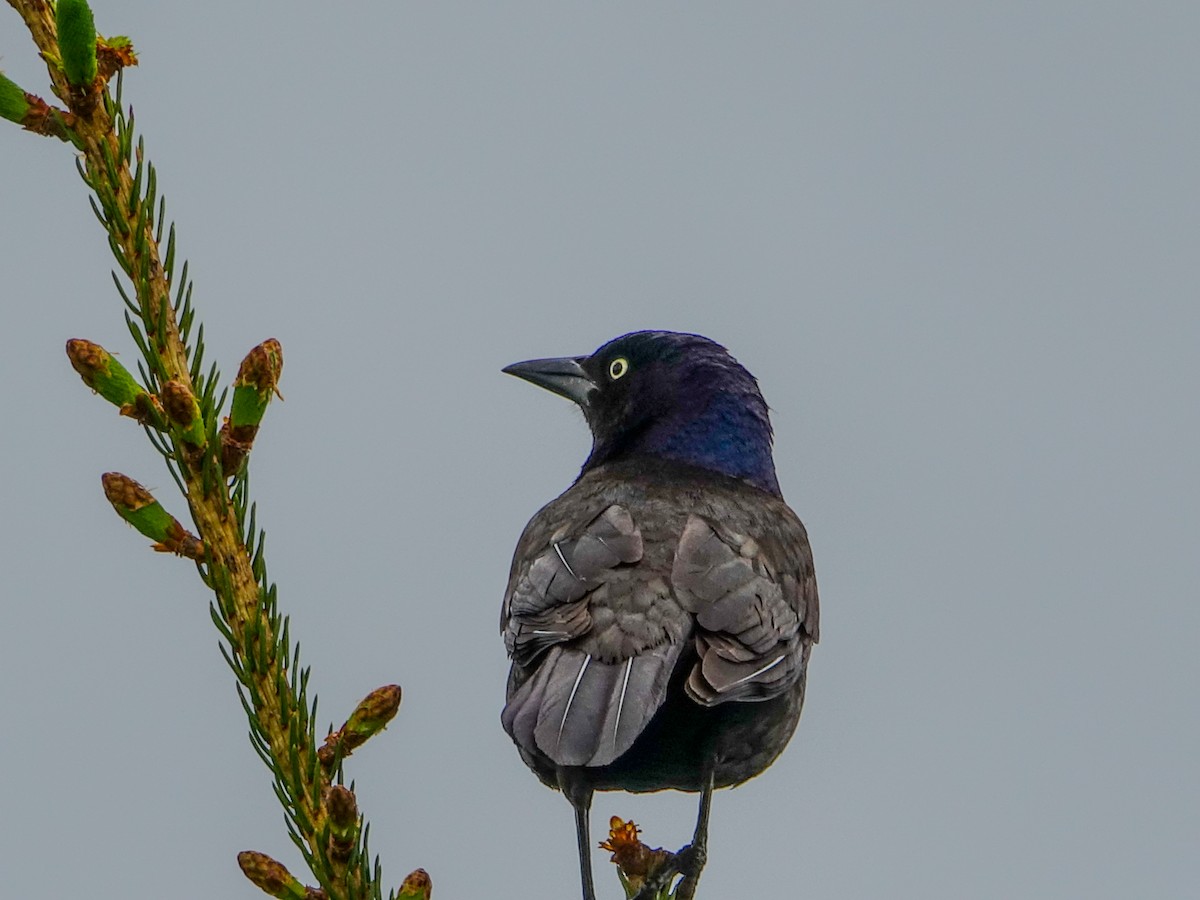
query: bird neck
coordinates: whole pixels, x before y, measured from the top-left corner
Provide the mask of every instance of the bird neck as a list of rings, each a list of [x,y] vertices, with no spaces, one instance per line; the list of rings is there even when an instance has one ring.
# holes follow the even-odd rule
[[[749,483],[776,496],[781,496],[772,456],[772,432],[764,402],[736,395],[723,394],[713,397],[703,410],[685,418],[670,416],[653,420],[605,445],[597,443],[584,467],[584,472],[605,462],[623,458],[648,457],[671,460],[717,472]]]

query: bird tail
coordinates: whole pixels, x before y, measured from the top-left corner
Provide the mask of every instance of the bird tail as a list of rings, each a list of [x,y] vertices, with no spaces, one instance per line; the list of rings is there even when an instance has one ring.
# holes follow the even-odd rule
[[[624,660],[606,663],[577,648],[552,647],[534,675],[511,696],[501,716],[505,729],[521,747],[538,750],[560,766],[603,766],[611,763],[628,750],[665,699],[666,690],[683,645],[671,641]]]

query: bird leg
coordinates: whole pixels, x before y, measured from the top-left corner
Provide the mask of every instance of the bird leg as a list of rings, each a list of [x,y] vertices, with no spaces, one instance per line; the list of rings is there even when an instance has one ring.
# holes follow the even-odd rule
[[[707,833],[714,785],[713,774],[710,769],[701,797],[697,821],[691,845],[684,850],[690,851],[686,865],[681,867],[684,877],[676,893],[676,900],[693,900],[700,876],[707,860]]]
[[[591,788],[580,785],[576,779],[569,778],[566,772],[560,769],[559,774],[560,788],[571,804],[574,810],[582,889],[583,900],[596,900],[591,859],[591,844],[589,816],[593,793]]]
[[[674,896],[678,900],[693,900],[700,876],[707,859],[707,832],[714,786],[712,772],[710,771],[701,794],[698,817],[691,843],[674,854],[650,877],[643,884],[633,900],[655,900],[677,874],[684,876]]]
[[[591,845],[589,821],[590,803],[591,796],[589,791],[586,804],[579,804],[574,806],[583,898],[583,900],[596,900],[595,893],[591,860]]]

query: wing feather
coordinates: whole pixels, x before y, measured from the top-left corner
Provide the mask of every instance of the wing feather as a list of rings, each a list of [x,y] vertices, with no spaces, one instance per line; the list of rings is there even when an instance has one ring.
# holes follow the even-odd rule
[[[601,766],[612,762],[629,748],[664,700],[671,675],[686,642],[683,627],[673,631],[645,618],[649,609],[619,623],[611,608],[616,603],[651,605],[655,592],[643,578],[632,578],[621,570],[643,559],[642,535],[626,508],[612,504],[574,533],[557,534],[524,565],[516,566],[501,618],[507,647],[524,680],[517,678],[501,718],[505,728],[521,747],[538,750],[559,766]]]
[[[672,570],[672,583],[678,600],[694,615],[699,628],[694,639],[698,659],[687,680],[688,694],[707,707],[729,701],[761,701],[777,696],[802,678],[811,644],[815,640],[816,584],[810,577],[811,591],[798,591],[799,580],[795,574],[776,575],[780,560],[771,560],[760,542],[711,522],[700,516],[690,515],[681,535]],[[807,559],[807,544],[801,529],[799,536],[804,542],[801,560]],[[811,631],[806,617],[810,606],[813,617]]]
[[[622,564],[631,564],[641,559],[643,548],[641,535],[627,510],[614,504],[590,521],[578,535],[552,541],[526,565],[515,573],[503,608],[501,624],[508,653],[521,665],[528,665],[550,647],[583,635],[592,625],[586,596],[604,581],[605,573]]]

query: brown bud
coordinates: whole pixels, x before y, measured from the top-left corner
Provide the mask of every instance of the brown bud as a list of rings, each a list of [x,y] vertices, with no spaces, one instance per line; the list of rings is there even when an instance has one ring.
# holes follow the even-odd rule
[[[397,895],[397,900],[430,900],[432,889],[432,881],[428,873],[420,868],[410,873],[403,881]]]
[[[146,425],[157,425],[161,422],[162,408],[157,398],[147,392],[121,363],[100,345],[84,339],[70,339],[66,345],[66,351],[71,364],[87,386],[118,407],[121,414],[132,418]]]
[[[384,728],[397,713],[402,697],[402,687],[393,684],[377,688],[366,696],[359,704],[343,727],[346,734],[345,740],[355,747]]]
[[[237,857],[239,866],[248,879],[269,895],[284,900],[305,900],[307,892],[303,885],[280,863],[265,854],[255,851],[242,851]]]
[[[242,361],[234,385],[254,387],[259,392],[272,392],[278,394],[277,386],[281,373],[283,361],[281,344],[275,339],[268,339],[252,349]]]
[[[385,727],[396,714],[400,705],[402,693],[400,685],[387,685],[374,690],[363,699],[340,729],[328,735],[323,746],[318,751],[319,761],[328,768],[333,765],[336,758],[349,756],[352,752]]]
[[[96,373],[106,367],[111,357],[99,344],[83,339],[69,339],[66,345],[66,351],[72,366],[90,387]]]
[[[223,471],[226,477],[233,477],[239,471],[251,449],[259,427],[272,395],[279,395],[277,386],[282,367],[282,347],[276,339],[269,339],[252,349],[242,361],[235,381],[230,411],[219,433]]]
[[[356,799],[352,791],[342,785],[333,785],[326,791],[324,804],[330,827],[329,852],[331,859],[338,863],[345,863],[353,851],[357,840],[359,828],[359,817]]]
[[[181,382],[176,380],[169,380],[163,384],[160,394],[162,403],[167,416],[174,423],[185,429],[191,427],[199,415],[199,408],[195,397],[189,388]]]
[[[332,785],[325,794],[325,806],[332,828],[342,831],[353,828],[358,822],[358,809],[354,793],[348,788],[343,785]]]
[[[137,482],[121,473],[110,472],[102,475],[102,485],[107,499],[115,506],[122,507],[131,511],[135,511],[156,502],[152,494]]]
[[[188,531],[162,507],[149,491],[132,479],[122,473],[110,472],[102,475],[102,485],[106,496],[116,512],[142,534],[154,541],[153,548],[163,552],[170,552],[196,560],[204,558],[206,550],[202,541]]]

